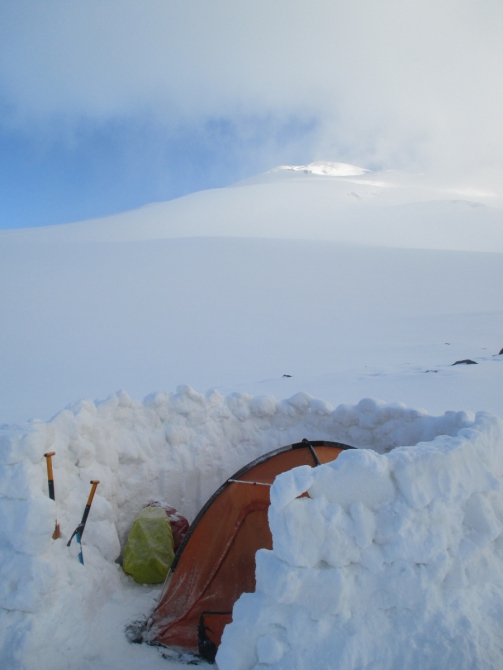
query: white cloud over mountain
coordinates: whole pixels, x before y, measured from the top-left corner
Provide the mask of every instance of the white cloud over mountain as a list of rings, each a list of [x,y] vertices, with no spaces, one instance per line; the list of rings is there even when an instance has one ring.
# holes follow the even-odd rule
[[[213,3],[113,0],[78,3],[23,1],[4,3],[0,11],[0,76],[5,124],[41,122],[71,130],[84,117],[100,124],[113,117],[152,118],[169,133],[181,122],[197,126],[209,118],[233,119],[245,137],[250,118],[313,119],[318,128],[309,159],[340,157],[358,164],[379,164],[417,169],[455,167],[462,174],[499,169],[503,155],[501,74],[503,69],[499,32],[503,7],[498,1],[470,4],[446,1],[382,2],[268,2],[263,0]]]

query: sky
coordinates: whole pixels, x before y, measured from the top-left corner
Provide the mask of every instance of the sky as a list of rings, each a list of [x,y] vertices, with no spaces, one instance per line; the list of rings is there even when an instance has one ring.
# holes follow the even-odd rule
[[[305,163],[315,160],[345,161],[372,169],[395,169],[433,174],[442,179],[474,186],[501,184],[503,167],[503,46],[503,3],[499,0],[409,0],[306,1],[302,0],[141,0],[0,0],[0,228],[46,225],[100,216],[208,188],[224,186],[283,163]]]

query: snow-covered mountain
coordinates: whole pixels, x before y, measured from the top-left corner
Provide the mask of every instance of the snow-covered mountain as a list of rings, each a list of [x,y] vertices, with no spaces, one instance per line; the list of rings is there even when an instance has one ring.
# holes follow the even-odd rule
[[[306,174],[303,166],[276,169],[230,187],[199,192],[171,201],[151,204],[128,212],[93,220],[63,225],[0,232],[1,246],[18,243],[156,240],[186,237],[249,237],[328,240],[339,242],[391,247],[503,252],[503,199],[497,194],[469,189],[440,186],[425,177],[393,172],[371,173],[355,166],[333,167],[323,163],[319,173],[312,170]],[[346,175],[319,174],[328,168]]]

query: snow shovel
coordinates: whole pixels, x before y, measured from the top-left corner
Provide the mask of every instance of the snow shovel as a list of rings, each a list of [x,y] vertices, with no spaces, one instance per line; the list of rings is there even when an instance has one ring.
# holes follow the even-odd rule
[[[84,566],[84,561],[83,556],[81,539],[84,531],[87,520],[91,506],[96,490],[98,484],[100,483],[99,480],[91,480],[90,482],[92,486],[85,509],[83,515],[81,522],[76,528],[67,544],[68,548],[71,544],[72,540],[75,535],[76,537],[76,542],[80,545],[79,558],[80,563]]]
[[[46,458],[48,478],[48,482],[49,496],[55,502],[55,492],[53,475],[52,460],[52,456],[54,456],[56,452],[48,452],[44,454]],[[52,535],[52,539],[58,539],[61,535],[60,527],[56,518],[55,525],[55,529]]]

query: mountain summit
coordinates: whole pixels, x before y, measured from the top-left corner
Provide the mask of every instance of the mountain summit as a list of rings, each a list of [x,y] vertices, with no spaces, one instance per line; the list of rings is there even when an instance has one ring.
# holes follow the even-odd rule
[[[288,171],[301,171],[307,174],[336,177],[359,176],[369,172],[367,169],[345,163],[321,161],[317,161],[304,165],[282,165],[275,168],[269,172]]]

